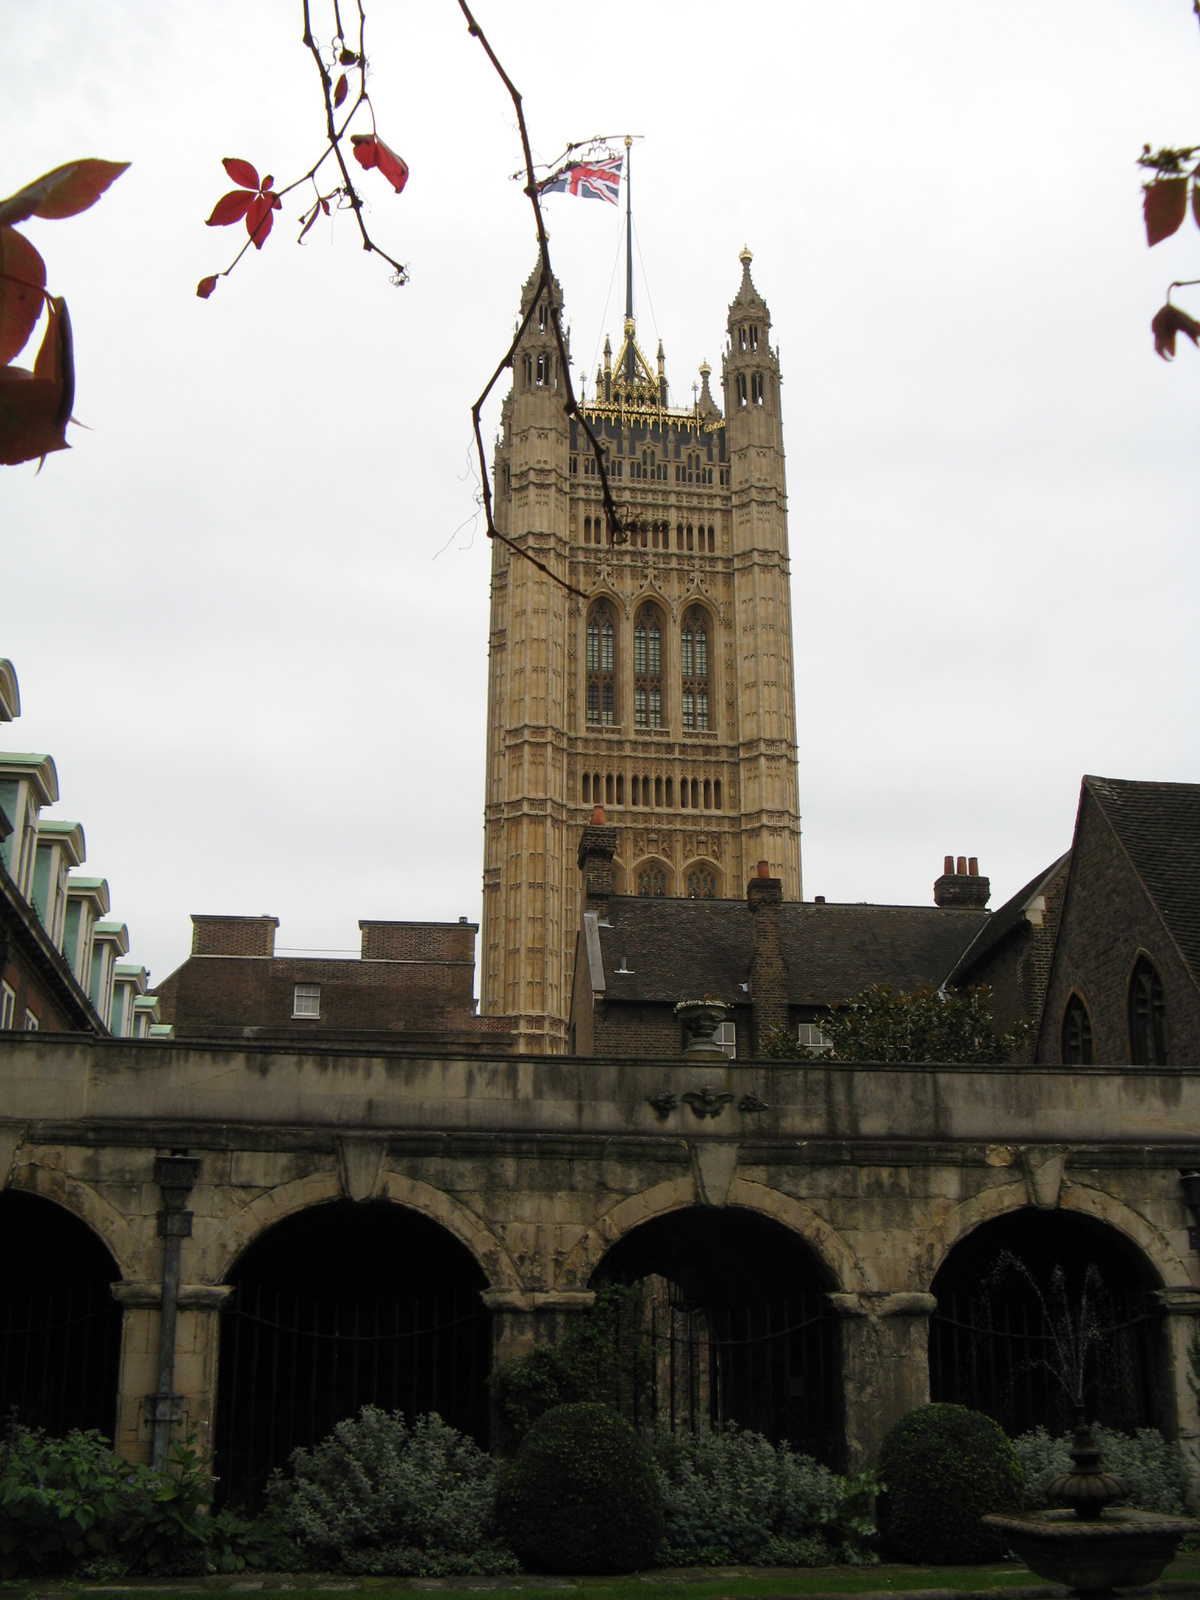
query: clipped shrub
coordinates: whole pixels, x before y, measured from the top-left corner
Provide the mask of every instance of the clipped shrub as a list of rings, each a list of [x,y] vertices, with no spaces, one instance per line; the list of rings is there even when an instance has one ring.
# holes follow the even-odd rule
[[[1128,1434],[1096,1425],[1092,1429],[1107,1468],[1124,1478],[1131,1491],[1127,1504],[1143,1510],[1176,1515],[1189,1515],[1194,1500],[1187,1459],[1178,1441],[1168,1440],[1158,1430],[1146,1428]],[[1014,1440],[1014,1446],[1024,1474],[1026,1503],[1030,1508],[1043,1508],[1047,1504],[1043,1486],[1052,1477],[1070,1470],[1070,1435],[1054,1437],[1041,1427]]]
[[[592,1401],[558,1406],[534,1423],[502,1480],[497,1503],[499,1526],[523,1564],[536,1571],[579,1574],[628,1572],[652,1563],[664,1534],[661,1496],[650,1457],[627,1421],[609,1407]]]
[[[664,1509],[665,1534],[658,1558],[663,1565],[722,1565],[736,1563],[781,1566],[819,1566],[837,1563],[864,1564],[876,1560],[868,1542],[875,1531],[871,1513],[876,1484],[871,1474],[849,1479],[840,1477],[810,1457],[793,1452],[786,1443],[774,1447],[763,1435],[729,1426],[722,1430],[673,1435],[664,1429],[651,1436],[650,1445]]]
[[[519,1571],[516,1559],[496,1538],[494,1513],[499,1464],[435,1413],[420,1417],[410,1429],[403,1416],[366,1405],[356,1417],[339,1422],[327,1438],[311,1450],[297,1449],[290,1459],[287,1477],[276,1472],[267,1489],[268,1520],[295,1545],[305,1564],[363,1574],[431,1577]]]
[[[489,1391],[503,1431],[502,1447],[514,1452],[538,1418],[559,1405],[598,1400],[618,1411],[632,1412],[635,1394],[648,1382],[651,1365],[650,1351],[642,1327],[642,1294],[639,1285],[606,1284],[598,1289],[594,1305],[584,1314],[573,1316],[566,1332],[555,1345],[541,1346],[497,1366],[489,1378]]]
[[[238,1571],[269,1559],[269,1542],[251,1525],[229,1511],[209,1515],[213,1482],[201,1468],[191,1442],[174,1444],[166,1471],[128,1463],[113,1452],[109,1441],[96,1431],[73,1432],[62,1438],[13,1424],[0,1445],[0,1577],[8,1579],[46,1573],[76,1573],[83,1577],[114,1578],[133,1572],[180,1575]]]
[[[883,1557],[916,1563],[963,1564],[999,1559],[1005,1549],[1004,1537],[980,1525],[983,1514],[1019,1511],[1024,1503],[1024,1476],[1014,1447],[994,1420],[960,1405],[938,1403],[915,1409],[900,1420],[886,1436],[876,1469],[883,1486],[875,1507]]]

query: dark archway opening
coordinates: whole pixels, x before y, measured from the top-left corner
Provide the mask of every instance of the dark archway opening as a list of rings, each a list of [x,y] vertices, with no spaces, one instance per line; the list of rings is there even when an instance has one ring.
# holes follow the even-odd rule
[[[88,1226],[59,1206],[38,1196],[9,1191],[0,1195],[0,1416],[59,1436],[73,1429],[96,1429],[113,1438],[119,1369],[122,1314],[110,1288],[121,1275],[110,1253]]]
[[[591,1282],[642,1284],[642,1330],[651,1352],[643,1404],[649,1418],[676,1430],[735,1422],[836,1466],[841,1457],[843,1435],[838,1324],[826,1295],[833,1285],[814,1251],[781,1224],[741,1209],[690,1208],[653,1220],[633,1230],[606,1254]]]
[[[1156,1285],[1150,1266],[1131,1242],[1102,1222],[1073,1214],[1027,1208],[982,1225],[953,1248],[932,1283],[939,1304],[930,1324],[930,1384],[932,1400],[957,1402],[988,1413],[1013,1437],[1040,1426],[1061,1434],[1073,1424],[1073,1405],[1054,1375],[1055,1351],[1050,1317],[1051,1279],[1056,1265],[1064,1270],[1067,1307],[1077,1316],[1088,1265],[1095,1266],[1102,1287],[1096,1302],[1104,1337],[1089,1352],[1085,1368],[1084,1399],[1089,1420],[1124,1429],[1163,1425],[1165,1356],[1161,1318],[1151,1293]],[[996,1270],[1004,1250],[1022,1262],[1041,1291],[1041,1298],[1019,1272]]]
[[[385,1202],[362,1204],[340,1201],[316,1207],[276,1224],[247,1250],[228,1278],[235,1289],[222,1316],[216,1439],[217,1470],[223,1502],[254,1506],[272,1469],[284,1466],[295,1448],[317,1444],[339,1422],[369,1404],[413,1418],[431,1411],[486,1446],[488,1423],[487,1379],[491,1354],[491,1323],[480,1296],[487,1279],[467,1249],[443,1228],[418,1214]]]

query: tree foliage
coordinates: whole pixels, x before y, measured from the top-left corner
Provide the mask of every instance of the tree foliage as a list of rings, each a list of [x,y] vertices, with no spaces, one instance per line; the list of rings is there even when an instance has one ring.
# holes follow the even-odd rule
[[[1030,1024],[1022,1020],[1009,1033],[997,1034],[991,1010],[991,990],[986,986],[974,986],[963,992],[923,985],[908,994],[889,984],[872,985],[820,1023],[827,1044],[818,1057],[842,1062],[914,1064],[1002,1064],[1010,1062],[1029,1036]],[[792,1030],[776,1029],[764,1042],[763,1054],[777,1058],[814,1059],[813,1051],[801,1045]]]

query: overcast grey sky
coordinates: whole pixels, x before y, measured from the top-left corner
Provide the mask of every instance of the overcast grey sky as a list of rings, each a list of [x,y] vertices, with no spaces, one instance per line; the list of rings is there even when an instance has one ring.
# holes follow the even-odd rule
[[[1170,278],[1200,276],[1200,235],[1192,225],[1150,253],[1143,242],[1136,156],[1143,143],[1200,141],[1200,34],[1188,0],[794,0],[595,9],[479,0],[479,14],[522,91],[540,157],[592,132],[638,132],[634,186],[640,332],[663,338],[674,399],[687,401],[700,359],[718,360],[745,241],[781,347],[790,509],[805,894],[927,904],[944,852],[977,854],[997,905],[1069,844],[1081,773],[1200,782],[1197,700],[1200,356],[1187,344],[1172,368],[1154,357],[1147,326]],[[139,956],[160,980],[188,951],[191,912],[276,913],[286,947],[358,947],[357,918],[477,918],[480,896],[489,550],[474,517],[469,404],[505,347],[534,247],[511,109],[450,0],[368,0],[379,132],[412,167],[403,197],[367,173],[371,228],[412,273],[397,291],[342,218],[294,245],[296,205],[287,202],[265,249],[201,303],[194,284],[227,263],[237,232],[203,227],[235,154],[286,180],[308,166],[318,146],[318,100],[296,0],[1,0],[0,193],[80,154],[134,163],[87,215],[28,227],[74,320],[79,374],[72,452],[0,473],[0,649],[18,669],[25,715],[0,742],[56,756],[64,814],[78,819]],[[546,204],[577,362],[592,369],[619,236],[616,209],[558,197]],[[618,333],[619,283],[605,325]]]

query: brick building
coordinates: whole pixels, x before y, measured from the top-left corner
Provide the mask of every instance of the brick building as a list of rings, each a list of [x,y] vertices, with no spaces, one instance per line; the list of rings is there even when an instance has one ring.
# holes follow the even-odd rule
[[[821,1050],[820,1018],[870,984],[888,982],[907,992],[923,983],[943,983],[964,951],[987,926],[988,881],[962,861],[963,872],[944,873],[935,886],[940,903],[925,907],[788,901],[765,861],[748,883],[745,900],[672,899],[615,893],[612,831],[597,814],[578,847],[584,910],[575,959],[570,1029],[573,1054],[673,1056],[683,1052],[686,1032],[675,1008],[681,1002],[711,998],[727,1006],[723,1037],[729,1053],[757,1055],[768,1028],[796,1029],[815,1052]]]
[[[361,921],[361,957],[275,953],[276,917],[193,915],[192,951],[188,959],[153,990],[164,1024],[173,1025],[177,1037],[195,1039],[256,1039],[319,1044],[387,1042],[388,1048],[506,1051],[510,1046],[510,1027],[506,1018],[479,1018],[474,1011],[474,955],[477,926],[462,918],[456,923]]]
[[[1037,1062],[1089,1065],[1093,1063],[1172,1066],[1200,1061],[1200,785],[1126,781],[1090,776],[1083,779],[1071,852],[1036,1041]]]

